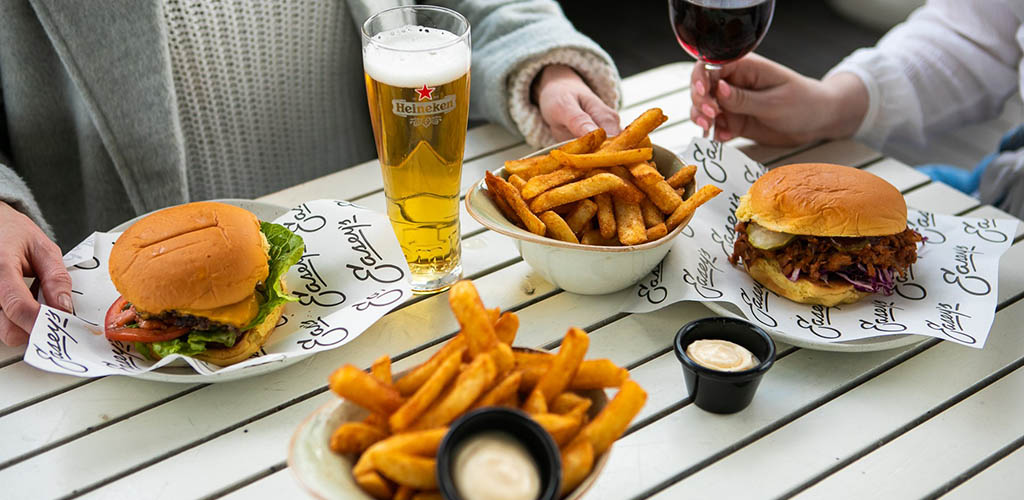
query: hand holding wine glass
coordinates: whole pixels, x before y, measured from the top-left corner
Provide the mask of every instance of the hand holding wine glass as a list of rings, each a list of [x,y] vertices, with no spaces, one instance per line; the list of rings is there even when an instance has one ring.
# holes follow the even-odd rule
[[[719,73],[723,66],[744,56],[756,48],[766,33],[771,22],[775,4],[774,0],[668,0],[671,25],[681,46],[691,55],[701,61],[710,78],[705,92],[713,99],[718,85]],[[705,130],[705,136],[715,138],[713,120]]]

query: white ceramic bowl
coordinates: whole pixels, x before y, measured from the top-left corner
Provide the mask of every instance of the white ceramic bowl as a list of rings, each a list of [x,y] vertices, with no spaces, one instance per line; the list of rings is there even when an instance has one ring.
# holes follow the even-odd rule
[[[692,215],[665,236],[657,240],[633,246],[599,246],[576,244],[539,236],[518,227],[506,219],[487,194],[485,182],[481,179],[467,194],[465,201],[468,213],[487,228],[513,238],[521,256],[536,271],[553,284],[566,291],[590,295],[606,294],[621,290],[635,284],[649,273],[665,256],[671,248],[671,243],[689,222]],[[654,160],[659,171],[667,178],[684,166],[683,162],[668,149],[654,145]],[[686,188],[687,198],[694,193],[696,186],[692,181]],[[559,145],[554,145],[529,156],[545,154]],[[503,167],[493,172],[505,178],[505,172]]]

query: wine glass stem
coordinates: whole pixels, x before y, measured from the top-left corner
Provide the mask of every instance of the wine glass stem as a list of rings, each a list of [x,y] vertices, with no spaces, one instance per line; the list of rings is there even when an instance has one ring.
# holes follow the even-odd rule
[[[723,67],[718,64],[704,62],[704,66],[708,76],[708,95],[712,100],[716,100],[716,94],[720,77],[720,71]],[[706,138],[710,137],[713,141],[715,138],[715,125],[717,117],[709,117],[710,119],[709,127],[703,136]]]

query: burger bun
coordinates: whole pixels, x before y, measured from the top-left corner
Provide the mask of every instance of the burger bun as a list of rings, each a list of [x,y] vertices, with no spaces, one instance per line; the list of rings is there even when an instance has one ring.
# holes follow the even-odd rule
[[[756,259],[752,262],[745,263],[747,270],[751,277],[764,286],[781,296],[798,303],[813,304],[830,307],[842,304],[854,303],[870,293],[858,291],[849,283],[830,283],[826,284],[801,278],[793,282],[783,274],[777,262],[765,259]]]

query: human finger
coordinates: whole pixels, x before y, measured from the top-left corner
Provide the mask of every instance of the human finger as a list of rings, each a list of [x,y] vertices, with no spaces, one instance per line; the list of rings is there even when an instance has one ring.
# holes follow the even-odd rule
[[[592,117],[581,106],[578,98],[567,102],[560,110],[558,121],[575,137],[579,137],[599,128]]]
[[[0,265],[0,309],[5,317],[24,332],[30,331],[39,310],[39,305],[32,297],[24,282],[21,272],[9,261]]]
[[[620,118],[617,112],[607,105],[596,95],[588,91],[579,97],[582,110],[587,113],[600,128],[604,129],[608,136],[616,135],[621,131],[620,122]]]
[[[709,119],[700,112],[698,108],[694,107],[695,108],[691,108],[690,113],[691,120],[705,131],[707,131],[710,125]]]
[[[17,346],[27,343],[29,336],[27,332],[12,322],[0,310],[0,343],[10,346]]]
[[[45,238],[39,238],[34,245],[29,257],[29,261],[40,283],[40,287],[47,304],[61,309],[67,312],[73,312],[73,307],[71,293],[71,279],[64,265],[60,250],[55,243]]]

